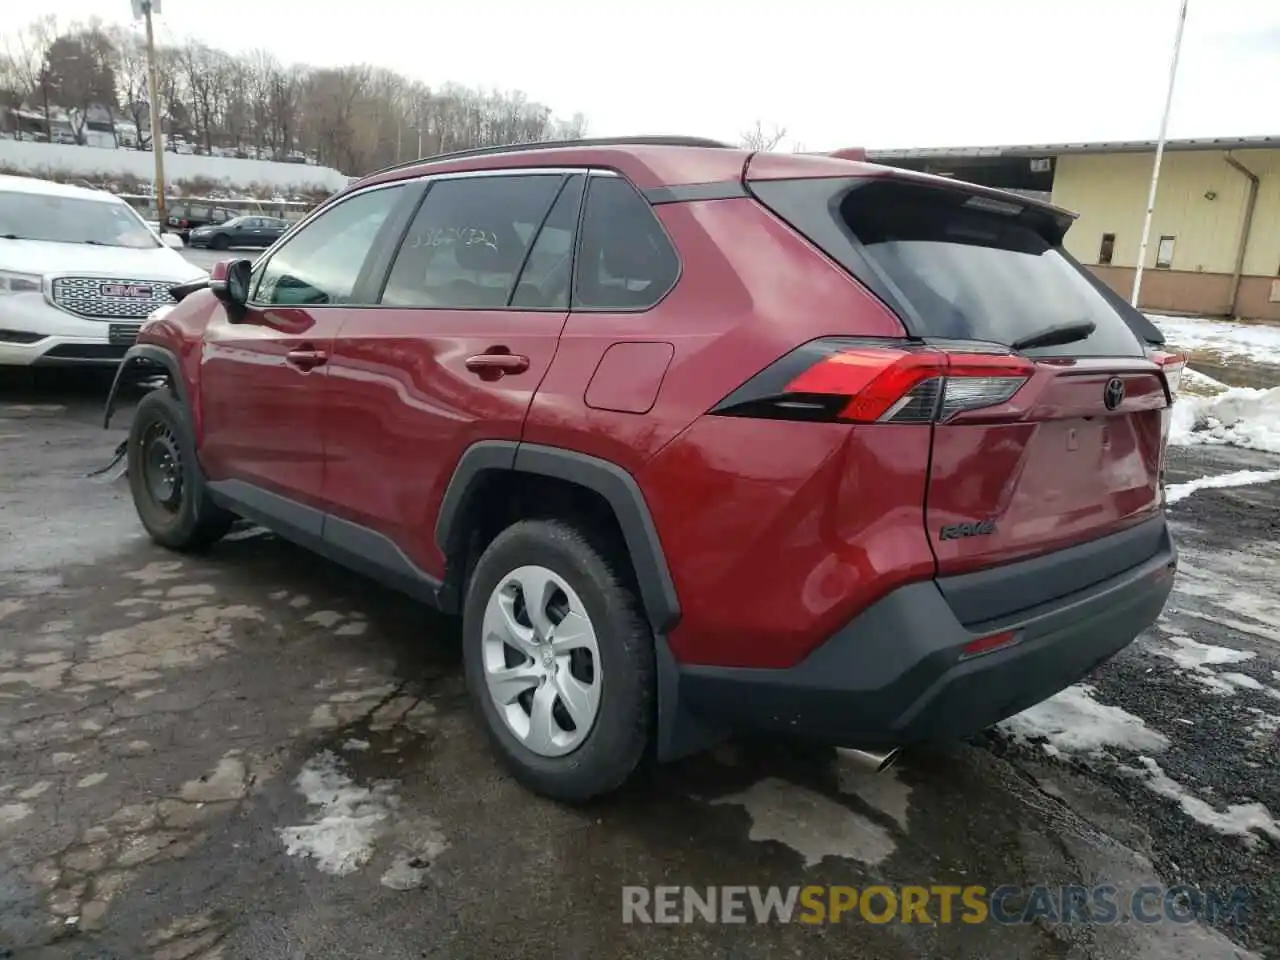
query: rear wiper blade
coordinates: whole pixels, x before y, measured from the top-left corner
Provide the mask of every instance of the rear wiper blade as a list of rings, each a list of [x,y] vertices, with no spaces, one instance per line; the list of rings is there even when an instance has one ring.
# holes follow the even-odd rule
[[[1065,345],[1085,339],[1095,332],[1097,324],[1092,321],[1082,321],[1051,326],[1013,341],[1009,346],[1016,351],[1041,347]]]

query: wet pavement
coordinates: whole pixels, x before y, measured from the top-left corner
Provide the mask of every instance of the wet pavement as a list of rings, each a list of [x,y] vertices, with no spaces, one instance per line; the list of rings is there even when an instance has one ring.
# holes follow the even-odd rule
[[[99,429],[100,387],[48,379],[0,383],[0,957],[192,960],[332,958],[819,957],[1071,958],[1280,956],[1280,836],[1270,833],[1280,812],[1280,604],[1271,581],[1280,555],[1280,484],[1197,491],[1171,508],[1184,562],[1162,623],[1096,673],[1074,701],[1096,738],[992,732],[955,745],[909,750],[897,768],[877,777],[861,773],[836,751],[779,743],[733,744],[649,774],[614,798],[574,809],[522,791],[491,758],[464,694],[455,623],[248,525],[201,558],[175,557],[142,537],[124,484],[85,479],[123,436],[128,410],[109,434]],[[1149,884],[1249,890],[1245,923],[1029,923],[897,922],[624,924],[623,885],[1049,885],[1106,883],[1127,891]],[[1280,459],[1227,447],[1174,451],[1170,481],[1280,465]]]

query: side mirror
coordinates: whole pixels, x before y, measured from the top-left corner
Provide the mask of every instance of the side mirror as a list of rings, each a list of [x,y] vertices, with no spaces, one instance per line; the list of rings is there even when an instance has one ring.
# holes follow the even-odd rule
[[[243,311],[248,301],[252,264],[250,260],[241,258],[220,261],[214,265],[210,275],[209,288],[217,298],[229,307],[233,318],[237,318]]]
[[[180,236],[176,234],[163,231],[160,235],[160,239],[163,245],[171,249],[180,250],[184,248],[184,244]]]

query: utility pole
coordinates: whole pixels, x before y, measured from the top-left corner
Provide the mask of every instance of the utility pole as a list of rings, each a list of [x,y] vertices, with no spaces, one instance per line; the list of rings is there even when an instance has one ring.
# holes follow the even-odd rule
[[[146,49],[150,110],[151,140],[155,166],[154,186],[156,199],[158,220],[162,233],[167,227],[167,214],[165,194],[164,159],[164,140],[162,126],[161,98],[158,81],[152,14],[160,12],[160,0],[131,0],[135,19],[143,19],[145,23]]]
[[[1131,306],[1138,308],[1144,266],[1149,240],[1161,166],[1174,90],[1181,44],[1188,6],[1188,0],[1181,0],[1178,21],[1171,58],[1165,104],[1158,137],[1147,206],[1143,227],[1131,298]]]

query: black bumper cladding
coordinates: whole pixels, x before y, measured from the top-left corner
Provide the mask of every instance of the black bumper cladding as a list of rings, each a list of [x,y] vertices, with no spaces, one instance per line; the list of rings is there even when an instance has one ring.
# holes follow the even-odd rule
[[[1097,582],[996,619],[962,624],[947,596],[947,579],[911,584],[888,595],[844,627],[797,666],[778,670],[684,665],[680,668],[679,695],[682,706],[711,724],[735,730],[794,734],[848,746],[878,747],[934,740],[952,740],[985,728],[1055,694],[1125,647],[1159,617],[1172,588],[1177,555],[1162,515],[1116,537],[1119,543],[1151,542],[1156,550],[1136,563]],[[963,649],[977,639],[1016,630],[1017,642],[966,659]],[[1052,554],[1053,567],[1068,568],[1113,538]],[[1028,566],[1044,576],[1049,558],[1041,557],[984,572],[1004,571],[1016,585]]]

